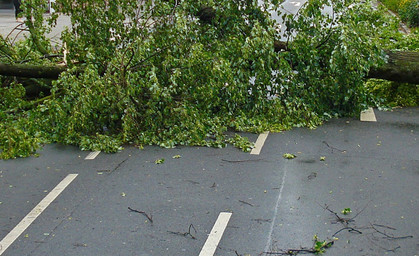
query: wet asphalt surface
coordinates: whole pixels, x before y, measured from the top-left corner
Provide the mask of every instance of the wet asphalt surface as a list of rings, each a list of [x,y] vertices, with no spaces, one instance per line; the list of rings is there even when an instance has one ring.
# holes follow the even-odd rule
[[[198,255],[220,212],[232,212],[232,217],[214,255],[267,255],[266,253],[312,246],[314,234],[321,240],[339,238],[327,251],[327,255],[419,255],[419,217],[418,213],[419,171],[419,146],[418,142],[419,108],[407,108],[386,112],[376,112],[378,122],[361,122],[356,119],[334,119],[313,130],[302,128],[269,135],[259,155],[250,155],[230,146],[223,149],[196,147],[183,147],[172,149],[149,147],[142,149],[128,147],[116,154],[100,154],[93,160],[85,160],[87,153],[70,146],[47,145],[40,152],[40,157],[0,161],[0,238],[6,236],[38,202],[68,174],[77,173],[77,177],[62,193],[2,255]],[[297,158],[289,160],[282,157],[285,152],[295,154]],[[350,208],[353,212],[346,216],[340,213],[343,208]],[[129,210],[129,208],[147,213],[151,221],[143,214]],[[258,135],[247,134],[250,140],[255,141]],[[341,223],[339,218],[348,218],[352,221]],[[165,159],[164,164],[155,164],[157,159]]]

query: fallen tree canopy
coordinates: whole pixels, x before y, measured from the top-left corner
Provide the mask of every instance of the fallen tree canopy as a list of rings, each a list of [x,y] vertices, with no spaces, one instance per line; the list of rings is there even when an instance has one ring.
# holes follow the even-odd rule
[[[387,64],[382,49],[398,49],[383,41],[397,33],[395,22],[378,10],[374,10],[368,1],[348,0],[309,0],[296,15],[284,14],[282,18],[287,27],[284,35],[292,38],[289,44],[279,43],[282,34],[266,6],[280,7],[278,1],[265,0],[262,6],[255,0],[242,1],[232,0],[209,1],[199,0],[168,0],[140,1],[124,0],[106,1],[84,0],[75,5],[73,0],[57,0],[57,12],[71,16],[71,27],[63,32],[61,38],[67,49],[66,60],[68,67],[57,66],[57,60],[43,57],[49,54],[59,55],[63,49],[55,50],[45,35],[48,30],[45,24],[54,24],[54,15],[48,23],[43,20],[45,0],[25,0],[23,6],[30,34],[24,41],[14,45],[0,38],[0,95],[0,158],[24,157],[33,154],[42,143],[53,142],[76,145],[85,150],[100,150],[106,152],[116,152],[125,144],[138,146],[153,145],[172,147],[179,145],[192,145],[221,147],[232,144],[248,152],[253,144],[240,136],[227,136],[226,130],[252,132],[279,131],[293,127],[314,127],[333,117],[356,115],[367,106],[375,103],[364,87],[365,78],[388,65],[401,65],[397,52],[391,53]],[[40,86],[50,88],[48,94],[29,85],[34,77],[47,77],[51,79],[35,79]],[[334,6],[334,15],[325,15],[322,11],[325,6]],[[394,76],[387,79],[404,79],[409,76]],[[35,95],[29,98],[25,94],[30,89]],[[409,61],[416,61],[416,53],[412,53]],[[284,51],[278,51],[279,47],[286,47]],[[418,49],[407,48],[410,52]]]
[[[387,52],[388,57],[385,63],[379,67],[371,69],[368,73],[368,78],[374,78],[387,80],[397,82],[404,83],[419,84],[419,52],[404,52],[399,51],[395,52]],[[5,76],[11,76],[31,78],[44,78],[57,79],[61,73],[67,70],[67,67],[62,65],[50,66],[45,66],[25,64],[10,64],[0,63],[0,75]],[[283,49],[285,43],[281,43],[279,49]],[[273,45],[279,45],[278,43]]]

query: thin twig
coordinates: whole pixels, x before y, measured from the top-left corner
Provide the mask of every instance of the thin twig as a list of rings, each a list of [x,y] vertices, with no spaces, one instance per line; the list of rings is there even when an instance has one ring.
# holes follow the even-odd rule
[[[257,218],[259,219],[252,219],[250,220],[255,221],[259,223],[260,224],[263,222],[268,222],[268,223],[272,221],[271,219],[263,219]]]
[[[367,236],[367,238],[371,244],[372,244],[385,251],[390,252],[394,252],[398,249],[401,248],[399,245],[393,248],[394,249],[389,249],[382,246],[378,244],[371,239]]]
[[[157,55],[161,53],[165,50],[169,48],[167,45],[166,47],[162,47],[164,48],[158,50],[149,56],[129,68],[129,70],[134,71],[138,70],[142,65],[145,62]]]
[[[363,212],[371,201],[369,201],[355,216],[350,219],[351,220],[353,220]]]
[[[183,232],[185,233],[180,232],[168,231],[167,232],[172,234],[179,235],[186,237],[189,236],[193,239],[195,240],[196,238],[195,236],[191,234],[191,229],[193,229],[196,234],[197,232],[194,226],[192,225],[194,224],[190,224],[189,227],[188,232]]]
[[[142,211],[136,210],[129,207],[128,208],[129,210],[133,212],[139,213],[143,215],[152,223],[153,223],[152,215],[150,214],[149,216],[146,212]]]
[[[331,35],[335,32],[333,31],[332,30],[333,26],[335,22],[335,13],[333,5],[333,2],[329,3],[332,5],[331,7],[332,11],[332,19],[330,23],[329,29],[328,30],[329,34],[325,37],[323,37],[324,39],[320,44],[316,46],[316,49],[318,49],[322,47],[331,37]]]
[[[398,249],[402,247],[400,246],[398,246],[392,249],[388,249],[385,251],[390,252],[394,252]]]
[[[290,250],[285,250],[277,252],[264,252],[264,254],[269,255],[296,255],[302,253],[306,254],[307,253],[315,254],[317,252],[312,249],[288,249]]]
[[[183,180],[186,182],[190,183],[194,185],[196,185],[201,184],[199,182],[191,180]]]
[[[370,223],[372,229],[376,231],[378,233],[384,236],[384,238],[390,239],[393,240],[402,239],[413,238],[413,236],[411,235],[406,236],[396,237],[393,235],[389,235],[384,232],[381,231],[374,227],[374,226],[375,225]]]
[[[389,226],[377,224],[372,224],[375,226],[381,227],[393,230],[395,230],[397,229]]]
[[[307,254],[318,254],[326,249],[330,248],[334,243],[334,241],[332,240],[322,242],[322,244],[319,248],[316,244],[316,242],[319,240],[315,240],[314,243],[313,247],[309,248],[305,247],[303,247],[300,249],[291,249],[281,250],[277,252],[264,252],[264,254],[269,255],[288,255]]]
[[[323,141],[324,144],[331,149],[332,149],[332,153],[334,149],[335,150],[342,152],[340,153],[345,153],[346,151],[347,150],[342,150],[329,145],[326,141]]]
[[[235,163],[250,162],[255,162],[263,160],[264,159],[256,159],[240,160],[232,160],[222,159],[222,161],[231,163]]]
[[[241,200],[238,200],[239,202],[250,206],[254,207],[254,205],[245,201]]]
[[[333,237],[336,237],[337,234],[344,230],[348,230],[348,232],[359,233],[357,234],[362,234],[362,232],[358,230],[351,227],[345,227],[339,230],[333,234]]]
[[[320,205],[322,208],[328,211],[333,214],[334,214],[337,219],[337,222],[339,222],[345,225],[346,228],[348,224],[348,223],[353,221],[353,218],[349,219],[347,218],[343,218],[339,216],[336,212],[330,209],[328,205],[324,205],[326,206],[324,207]]]

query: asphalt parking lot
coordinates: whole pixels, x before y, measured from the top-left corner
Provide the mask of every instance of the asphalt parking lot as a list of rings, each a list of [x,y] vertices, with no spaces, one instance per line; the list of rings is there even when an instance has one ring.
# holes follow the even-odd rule
[[[362,122],[357,119],[335,119],[314,130],[302,128],[268,135],[258,155],[248,154],[230,146],[223,149],[196,147],[183,147],[172,149],[149,147],[142,149],[127,147],[118,154],[99,154],[91,160],[85,160],[89,153],[70,146],[46,145],[38,157],[0,161],[0,255],[217,255],[276,255],[290,249],[312,248],[314,234],[321,240],[338,238],[325,255],[418,255],[419,219],[418,210],[419,174],[418,142],[419,108],[407,108],[386,112],[375,111],[377,122]],[[59,194],[43,209],[38,204],[54,193]],[[296,154],[296,159],[283,159],[283,153]],[[340,212],[349,207],[352,212],[345,216]],[[249,134],[249,140],[256,141],[259,135]],[[24,230],[22,223],[31,223]],[[158,159],[164,159],[164,163],[156,164]],[[58,185],[67,182],[66,186]]]
[[[324,255],[419,255],[419,206],[418,202],[419,182],[419,108],[407,108],[386,112],[375,111],[376,121],[362,122],[357,118],[334,119],[314,130],[302,128],[268,135],[265,141],[261,142],[259,154],[244,153],[232,146],[222,149],[195,147],[179,147],[172,150],[149,146],[142,150],[128,146],[118,154],[90,154],[72,146],[48,145],[39,151],[40,157],[0,161],[0,256],[31,255],[128,255],[145,256],[178,255],[222,256],[277,255],[292,250],[303,253],[312,250],[314,236],[323,241],[335,241]],[[0,33],[5,36],[17,25],[12,12],[0,10]],[[59,42],[59,32],[68,22],[68,18],[62,17],[58,28],[49,37]],[[295,12],[303,1],[286,1],[287,11]],[[256,142],[261,136],[255,134],[241,134]],[[25,33],[15,30],[9,37],[23,37]],[[297,155],[295,159],[284,159],[284,153]],[[352,211],[346,215],[340,212],[348,207]]]

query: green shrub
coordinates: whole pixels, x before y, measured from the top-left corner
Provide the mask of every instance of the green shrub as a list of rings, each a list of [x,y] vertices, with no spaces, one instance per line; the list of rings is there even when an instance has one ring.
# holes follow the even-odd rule
[[[406,107],[419,106],[419,85],[408,84],[404,83],[399,83],[388,81],[375,79],[371,79],[366,82],[366,87],[368,92],[370,92],[374,97],[376,106],[387,108],[390,107]]]
[[[398,11],[400,3],[400,0],[382,0],[381,3],[383,4],[389,9],[396,12]]]
[[[403,21],[407,22],[408,26],[413,27],[419,27],[419,0],[410,0],[402,3],[399,9],[399,12],[400,16]]]

